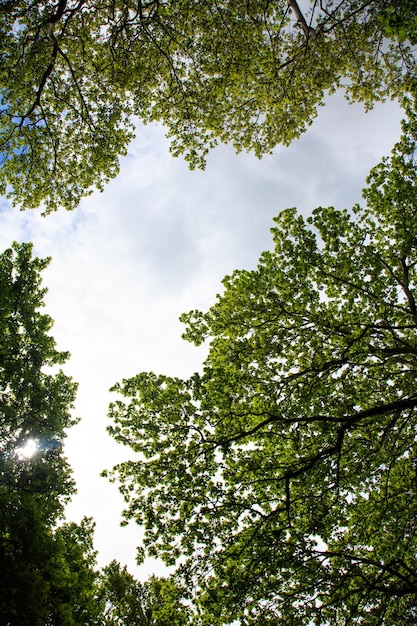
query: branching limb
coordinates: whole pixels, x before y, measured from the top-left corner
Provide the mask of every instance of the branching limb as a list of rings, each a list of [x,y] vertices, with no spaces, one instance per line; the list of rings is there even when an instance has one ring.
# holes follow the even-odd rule
[[[308,24],[296,0],[288,0],[288,4],[293,11],[297,19],[297,21],[304,33],[307,38],[315,34],[315,29]]]
[[[52,60],[46,68],[36,93],[35,100],[30,108],[22,118],[20,126],[22,126],[25,120],[31,116],[35,110],[40,104],[43,91],[48,80],[51,75],[54,68],[59,48],[57,41],[55,41],[52,53]]]

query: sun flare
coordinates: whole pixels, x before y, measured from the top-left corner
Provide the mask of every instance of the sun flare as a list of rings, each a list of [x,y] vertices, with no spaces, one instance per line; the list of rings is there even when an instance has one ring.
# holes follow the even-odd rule
[[[32,458],[38,449],[38,445],[37,441],[33,439],[28,439],[21,447],[17,448],[16,453],[19,459],[23,460]]]

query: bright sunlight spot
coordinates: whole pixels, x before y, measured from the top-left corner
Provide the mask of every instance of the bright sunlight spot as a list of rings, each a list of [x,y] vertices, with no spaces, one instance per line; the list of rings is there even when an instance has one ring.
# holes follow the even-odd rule
[[[33,439],[30,439],[26,441],[24,445],[16,449],[16,454],[20,460],[28,459],[32,458],[38,449],[38,445],[37,441]]]

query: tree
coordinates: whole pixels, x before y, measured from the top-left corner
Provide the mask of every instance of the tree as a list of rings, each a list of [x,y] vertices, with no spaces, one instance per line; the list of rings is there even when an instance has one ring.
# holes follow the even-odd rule
[[[2,575],[0,583],[0,623],[12,626],[78,626],[82,624],[101,626],[104,607],[99,598],[99,576],[96,566],[96,553],[92,546],[94,525],[92,520],[84,518],[79,525],[72,523],[65,523],[55,530],[42,519],[42,511],[35,500],[25,497],[13,516],[9,511],[2,518],[0,545],[0,559]],[[5,517],[9,523],[5,533]]]
[[[186,380],[144,372],[113,387],[118,397],[110,406],[110,434],[139,454],[139,460],[122,462],[109,475],[117,481],[128,505],[124,515],[144,526],[146,552],[178,566],[178,574],[193,588],[202,623],[222,625],[237,619],[241,624],[322,625],[368,624],[375,625],[416,623],[417,617],[417,489],[416,484],[417,398],[415,382],[417,359],[416,253],[417,249],[417,176],[416,172],[417,122],[415,104],[409,101],[403,135],[390,156],[371,171],[364,194],[366,207],[354,206],[353,211],[319,208],[306,220],[291,208],[278,215],[273,231],[275,250],[264,252],[255,271],[238,270],[223,280],[224,292],[208,312],[192,311],[181,319],[186,323],[185,338],[195,343],[210,342],[203,371]]]
[[[65,431],[78,421],[71,415],[77,385],[58,368],[69,358],[68,352],[57,351],[53,337],[49,333],[54,321],[46,314],[41,312],[45,290],[41,285],[41,274],[51,259],[32,258],[32,244],[15,244],[0,255],[0,461],[2,472],[2,480],[9,498],[16,492],[18,499],[22,491],[41,501],[46,522],[53,522],[63,512],[63,506],[74,491],[74,484],[70,475],[70,469],[62,453]],[[25,456],[25,447],[29,442],[34,446],[33,455]]]
[[[147,581],[143,583],[138,581],[127,571],[126,567],[122,567],[114,560],[101,572],[101,601],[104,601],[104,625],[109,626],[184,626],[189,623],[188,610],[182,601],[183,594],[174,581],[168,578],[164,579],[153,576]]]
[[[173,155],[184,154],[192,167],[204,165],[205,153],[219,141],[232,143],[237,150],[252,150],[259,156],[271,151],[279,143],[288,144],[308,128],[327,94],[341,87],[352,100],[362,101],[369,107],[375,100],[397,96],[412,83],[415,72],[414,50],[397,23],[401,10],[397,1],[361,0],[323,1],[299,5],[296,0],[214,0],[196,1],[124,0],[0,0],[0,50],[2,61],[0,72],[0,193],[8,192],[14,202],[28,208],[43,206],[46,212],[62,207],[71,209],[96,185],[99,189],[118,172],[119,161],[133,135],[132,114],[145,122],[160,121],[166,126]],[[407,3],[405,23],[412,19],[412,10]]]
[[[41,272],[48,266],[49,259],[32,258],[32,244],[14,244],[0,255],[0,570],[0,623],[15,626],[69,626],[81,624],[98,624],[97,602],[93,602],[96,592],[95,554],[92,543],[93,525],[91,520],[84,519],[79,525],[62,523],[64,505],[75,491],[70,468],[62,452],[65,431],[77,421],[71,415],[77,385],[57,367],[68,359],[68,353],[57,351],[53,337],[49,333],[53,321],[41,311],[45,290],[41,285]]]

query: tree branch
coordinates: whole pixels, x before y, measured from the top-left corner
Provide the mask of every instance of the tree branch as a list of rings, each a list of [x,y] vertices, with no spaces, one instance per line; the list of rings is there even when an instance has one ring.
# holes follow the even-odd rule
[[[290,7],[293,10],[298,22],[306,37],[307,38],[315,34],[315,29],[308,24],[296,0],[287,0]]]
[[[59,49],[58,43],[55,38],[52,54],[52,59],[45,71],[42,77],[41,81],[37,90],[34,102],[30,108],[22,118],[21,125],[23,125],[24,120],[30,117],[35,110],[40,104],[43,91],[45,87],[47,81],[51,74],[53,70]]]
[[[51,15],[46,21],[45,24],[51,24],[51,25],[56,23],[60,20],[63,15],[67,5],[67,0],[59,0],[56,10],[55,14]]]

